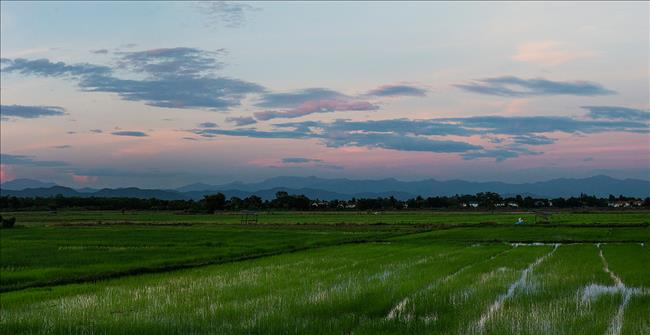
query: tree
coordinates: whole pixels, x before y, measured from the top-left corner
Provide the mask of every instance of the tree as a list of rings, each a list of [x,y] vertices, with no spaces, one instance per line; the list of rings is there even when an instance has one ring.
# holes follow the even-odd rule
[[[497,193],[491,192],[481,192],[476,195],[476,198],[479,203],[480,207],[494,208],[495,204],[501,202],[502,200],[501,196]]]
[[[7,219],[2,218],[2,216],[0,216],[0,218],[1,226],[4,228],[10,228],[14,227],[16,219],[14,217]]]
[[[233,196],[235,197],[231,197],[229,201],[227,202],[226,207],[230,210],[238,210],[242,209],[243,205],[243,201],[241,198],[237,197]]]
[[[244,202],[243,206],[247,209],[262,209],[263,205],[263,201],[260,197],[255,195],[252,195],[244,199],[243,204]]]
[[[204,196],[204,202],[206,209],[210,212],[214,212],[218,210],[223,210],[225,206],[226,200],[225,195],[221,193],[216,193],[218,194]]]

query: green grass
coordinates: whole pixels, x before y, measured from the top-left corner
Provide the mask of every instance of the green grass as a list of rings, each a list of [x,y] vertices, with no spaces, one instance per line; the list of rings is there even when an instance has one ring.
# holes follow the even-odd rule
[[[81,212],[52,214],[65,220],[28,224],[0,231],[0,307],[0,334],[184,334],[189,333],[234,334],[277,334],[298,333],[321,334],[406,334],[604,334],[620,328],[621,334],[650,334],[650,227],[624,219],[606,226],[589,224],[583,216],[600,214],[567,214],[567,223],[549,226],[475,224],[510,214],[471,214],[473,222],[438,226],[405,224],[398,220],[424,219],[426,215],[460,218],[468,213],[386,213],[394,218],[393,224],[372,224],[374,215],[351,213],[344,217],[339,213],[283,213],[270,215],[282,218],[301,217],[305,219],[256,225],[216,224],[196,221],[189,225],[174,225],[180,221],[140,221],[136,224],[95,224],[121,213],[95,212],[101,220]],[[229,215],[188,215],[199,218],[221,218]],[[151,212],[135,213],[150,220]]]
[[[104,226],[50,226],[38,226],[2,230],[0,234],[0,291],[33,286],[99,279],[119,275],[152,272],[286,252],[326,245],[373,240],[395,234],[395,229],[330,229],[326,228],[298,229],[276,229],[260,227],[237,227],[213,225],[179,226],[141,226],[108,225]]]
[[[551,227],[529,226],[500,226],[466,227],[460,226],[444,229],[439,229],[416,235],[400,237],[404,239],[418,239],[442,242],[448,241],[465,242],[557,242],[569,243],[590,242],[639,242],[650,241],[650,227],[643,226],[639,227],[567,227],[557,226]]]
[[[78,284],[46,289],[33,289],[2,294],[1,331],[8,333],[105,333],[109,334],[164,333],[230,333],[269,334],[292,333],[326,334],[339,333],[374,334],[414,333],[465,334],[480,333],[479,323],[492,304],[510,288],[535,261],[546,255],[542,262],[533,267],[527,278],[489,319],[482,328],[486,334],[541,333],[604,334],[622,301],[618,294],[604,294],[584,304],[580,298],[586,284],[612,285],[608,275],[602,271],[597,249],[593,244],[563,245],[552,254],[552,246],[512,246],[501,244],[472,246],[463,244],[428,244],[421,240],[407,240],[388,244],[367,244],[331,247],[170,273],[136,276],[92,284]],[[647,315],[639,313],[647,309],[647,299],[633,296],[624,314],[624,324],[632,335],[647,331]],[[609,252],[618,252],[620,245],[607,245]],[[616,259],[607,259],[613,266],[619,266]],[[643,285],[650,286],[649,278]]]
[[[532,224],[535,220],[534,214],[527,212],[476,212],[472,211],[458,212],[424,211],[396,211],[389,212],[259,212],[259,224],[371,224],[375,223],[396,224],[475,224],[487,222],[502,224],[513,224],[520,217]],[[240,213],[202,214],[195,214],[177,213],[169,211],[128,211],[124,213],[117,211],[82,211],[66,210],[55,213],[47,212],[4,212],[0,215],[10,217],[15,215],[18,224],[97,223],[133,222],[144,223],[185,223],[190,224],[203,223],[226,224],[240,224]],[[576,213],[563,211],[552,215],[551,220],[552,224],[650,224],[650,211],[599,211],[587,213]]]

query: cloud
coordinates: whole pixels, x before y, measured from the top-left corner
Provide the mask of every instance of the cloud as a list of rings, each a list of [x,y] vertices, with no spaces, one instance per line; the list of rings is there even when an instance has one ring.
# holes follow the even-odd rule
[[[78,85],[81,91],[115,93],[123,100],[132,101],[139,101],[151,106],[166,108],[190,109],[197,108],[219,111],[225,111],[237,106],[249,95],[261,95],[255,106],[268,109],[254,114],[258,120],[267,120],[278,118],[295,118],[316,113],[323,113],[339,111],[371,111],[379,109],[378,105],[363,99],[363,97],[425,96],[425,90],[411,85],[385,85],[360,96],[354,97],[327,88],[309,88],[291,92],[277,93],[269,92],[260,85],[242,80],[216,75],[224,64],[217,58],[226,52],[222,49],[211,51],[186,47],[177,47],[130,51],[118,51],[114,53],[117,57],[114,67],[84,63],[70,64],[42,59],[33,60],[21,59],[2,59],[3,72],[16,72],[24,75],[68,77],[78,80]],[[251,125],[254,120],[250,118],[232,119],[237,125]],[[128,79],[117,75],[125,71],[129,73]]]
[[[467,84],[459,84],[454,86],[467,91],[481,94],[512,97],[544,96],[549,95],[566,95],[589,96],[616,94],[616,92],[605,88],[601,85],[597,83],[584,81],[577,81],[569,82],[553,81],[541,78],[531,79],[524,79],[512,76],[493,77],[492,78],[480,79]]]
[[[595,133],[613,131],[640,132],[648,132],[650,128],[648,125],[640,122],[611,120],[603,121],[574,119],[567,117],[541,116],[514,117],[500,116],[484,116],[482,117],[452,118],[444,119],[435,119],[428,122],[450,122],[460,127],[469,133],[478,134],[484,133],[491,134],[518,135],[526,135],[553,132],[576,133]]]
[[[0,160],[1,164],[14,165],[30,166],[41,167],[58,167],[67,166],[68,163],[60,161],[49,161],[37,160],[32,156],[20,155],[16,155],[0,153]]]
[[[53,148],[58,149],[67,149],[73,147],[70,145],[59,145],[57,146],[53,146]]]
[[[339,92],[323,88],[309,88],[287,93],[269,93],[263,94],[260,100],[256,105],[257,107],[285,109],[283,110],[268,110],[254,113],[255,118],[259,120],[268,120],[276,118],[295,118],[316,113],[325,113],[339,111],[370,111],[380,109],[377,105],[348,96]]]
[[[466,160],[469,160],[483,158],[494,158],[497,162],[501,162],[507,159],[514,158],[518,157],[522,155],[539,155],[543,153],[539,152],[533,151],[523,148],[515,147],[503,147],[505,148],[488,149],[475,151],[461,154],[461,157]]]
[[[281,131],[277,130],[271,131],[262,131],[252,128],[241,128],[232,130],[220,129],[193,129],[192,132],[203,137],[213,137],[217,135],[235,136],[255,138],[263,138],[270,139],[274,138],[295,139],[312,138],[312,135],[299,131]]]
[[[351,98],[339,92],[323,88],[310,88],[287,93],[268,93],[261,96],[261,100],[255,105],[259,107],[270,108],[294,108],[308,102],[323,100],[346,100]]]
[[[58,116],[66,114],[64,109],[60,107],[52,106],[34,106],[12,105],[0,105],[0,115],[3,117],[34,118],[37,118],[49,116]]]
[[[194,129],[189,131],[201,136],[212,137],[220,135],[249,137],[254,138],[314,139],[329,147],[338,147],[349,146],[388,149],[392,150],[449,153],[467,153],[462,157],[467,159],[490,157],[502,160],[523,155],[537,155],[542,153],[525,148],[524,145],[535,146],[551,144],[556,140],[540,134],[558,132],[573,134],[610,132],[612,131],[646,133],[650,130],[649,125],[639,122],[610,120],[604,121],[574,119],[567,117],[534,116],[526,117],[486,116],[482,117],[424,119],[420,120],[398,119],[367,121],[353,121],[340,119],[332,122],[311,121],[276,123],[273,129],[264,131],[253,128],[246,128],[229,130],[223,129]],[[482,136],[494,137],[499,136],[500,140],[498,144],[506,141],[511,144],[494,149],[487,149],[481,146],[463,141],[444,139],[448,136],[459,137]]]
[[[199,124],[199,127],[204,128],[215,128],[219,126],[215,123],[211,122],[204,122]]]
[[[145,137],[149,136],[145,133],[140,131],[117,131],[110,133],[113,135],[120,136],[139,137]]]
[[[258,120],[268,120],[276,118],[295,118],[316,113],[325,113],[339,111],[371,111],[379,109],[379,106],[363,101],[328,100],[316,100],[312,101],[308,101],[293,109],[282,111],[266,111],[253,113]]]
[[[646,110],[638,109],[616,106],[583,106],[582,108],[586,109],[590,112],[586,116],[593,119],[625,120],[638,121],[650,121],[650,111]]]
[[[591,52],[571,50],[567,45],[556,41],[541,41],[537,42],[529,42],[520,44],[517,48],[517,52],[512,59],[523,62],[528,62],[537,63],[548,66],[556,66],[568,62],[572,60],[592,57],[595,55]]]
[[[79,184],[84,184],[95,183],[99,181],[99,177],[95,176],[79,175],[73,173],[69,173],[70,177],[72,178],[74,183]]]
[[[426,96],[426,90],[422,88],[415,86],[403,84],[399,85],[385,85],[370,91],[365,94],[366,96],[387,97],[410,96],[422,97]]]
[[[237,126],[242,126],[249,125],[257,123],[257,121],[252,117],[229,117],[225,119],[227,120],[226,121],[230,123],[234,123]]]
[[[15,59],[15,60],[3,59],[3,72],[17,72],[25,75],[46,76],[71,76],[78,79],[78,85],[83,91],[116,93],[123,99],[129,101],[141,101],[150,106],[169,108],[201,108],[219,111],[226,110],[239,105],[246,95],[254,93],[262,93],[265,89],[259,85],[237,79],[217,76],[213,73],[222,66],[215,56],[222,51],[213,52],[190,48],[169,48],[167,49],[155,49],[133,52],[120,52],[116,68],[89,64],[68,64],[61,62],[53,63],[46,59],[34,60]],[[116,70],[129,70],[133,74],[142,74],[144,78],[121,79],[115,76]]]
[[[240,2],[219,1],[207,2],[207,1],[196,4],[196,8],[206,17],[210,25],[223,25],[230,28],[237,28],[241,26],[245,23],[246,13],[259,10],[259,9],[251,5]]]
[[[190,108],[199,107],[223,110],[239,105],[245,94],[257,92],[260,88],[253,84],[237,80],[224,78],[201,78],[186,80],[182,79],[169,81],[164,80],[133,82],[126,80],[113,80],[87,81],[82,84],[89,91],[117,92],[124,100],[143,101],[152,106],[174,108]]]
[[[545,145],[552,144],[557,140],[543,136],[535,135],[519,135],[513,137],[514,143],[518,144],[533,145]]]
[[[469,136],[476,133],[474,131],[466,129],[457,123],[458,121],[449,122],[442,119],[418,119],[414,120],[408,119],[397,119],[356,121],[344,120],[340,119],[330,123],[306,122],[283,123],[278,125],[282,127],[295,127],[299,128],[314,127],[322,127],[337,133],[343,132],[356,133],[388,133],[411,134],[427,136],[446,136],[450,135],[463,136]]]
[[[401,134],[367,133],[349,133],[343,135],[333,136],[324,140],[327,146],[332,147],[352,146],[372,148],[378,148],[402,151],[435,152],[438,153],[458,153],[482,148],[482,147],[465,142],[446,140],[433,140],[426,137]]]
[[[301,157],[287,157],[289,158],[284,158],[283,157],[282,162],[286,164],[298,164],[314,162],[321,162],[324,160],[318,159],[307,158]]]
[[[195,76],[206,73],[212,73],[224,65],[215,58],[225,52],[221,49],[217,51],[207,51],[195,48],[179,47],[175,48],[162,48],[131,52],[120,52],[121,58],[118,62],[119,66],[130,70],[137,73],[144,73],[153,77],[158,78],[186,76]]]
[[[7,73],[16,72],[25,75],[29,75],[49,77],[71,76],[106,75],[112,71],[110,67],[84,63],[69,65],[63,62],[52,62],[47,59],[42,59],[30,60],[21,58],[13,59],[2,59],[2,64],[9,64],[6,66],[2,67],[1,71]]]
[[[184,77],[148,80],[127,80],[110,77],[99,77],[95,76],[87,78],[80,82],[80,86],[86,91],[99,92],[110,92],[117,93],[122,99],[130,101],[142,101],[151,106],[170,108],[205,108],[215,110],[226,110],[232,107],[239,106],[245,95],[263,90],[261,86],[236,79],[200,77],[201,78]]]
[[[295,128],[291,130],[260,131],[252,128],[231,130],[211,129],[194,129],[194,133],[203,136],[223,135],[234,136],[241,136],[257,138],[319,139],[324,144],[329,147],[355,146],[359,147],[378,148],[407,151],[450,152],[461,152],[480,149],[480,146],[458,141],[438,140],[403,132],[390,132],[386,129],[383,133],[362,130],[360,126],[358,130],[352,130],[347,120],[337,120],[336,122],[331,123],[311,122],[279,124],[275,125],[281,128]],[[361,121],[357,125],[364,125]]]

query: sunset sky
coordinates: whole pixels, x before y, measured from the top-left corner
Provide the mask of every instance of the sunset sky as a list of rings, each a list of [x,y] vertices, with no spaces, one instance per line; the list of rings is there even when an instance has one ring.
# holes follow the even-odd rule
[[[1,179],[30,178],[77,187],[136,186],[154,188],[172,188],[195,182],[218,184],[237,180],[252,181],[287,175],[339,178],[453,179],[522,182],[603,174],[619,178],[650,179],[650,3],[571,3],[317,2],[115,3],[47,2],[1,2]]]

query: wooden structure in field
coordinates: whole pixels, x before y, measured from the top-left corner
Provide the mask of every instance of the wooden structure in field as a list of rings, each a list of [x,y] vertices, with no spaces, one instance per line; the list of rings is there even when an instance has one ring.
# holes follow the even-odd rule
[[[249,211],[243,211],[241,212],[240,223],[243,224],[257,224],[258,222],[258,214],[257,212]]]

